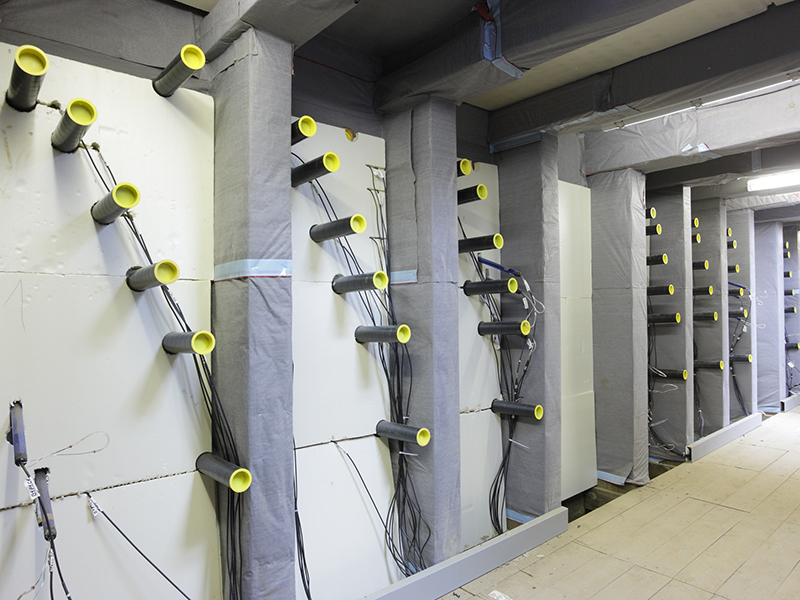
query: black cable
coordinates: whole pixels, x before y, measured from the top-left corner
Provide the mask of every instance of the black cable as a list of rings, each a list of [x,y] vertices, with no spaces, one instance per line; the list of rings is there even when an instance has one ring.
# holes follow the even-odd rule
[[[94,506],[122,536],[147,562],[183,596],[189,600],[191,600],[188,595],[184,592],[140,549],[136,545],[117,525],[97,503],[94,503]],[[87,492],[86,494],[88,498],[92,499],[91,494]],[[56,559],[56,565],[58,565],[57,557]],[[54,551],[55,556],[55,548]]]
[[[294,491],[294,508],[296,539],[296,545],[299,571],[305,594],[308,600],[312,600],[310,588],[310,576],[305,553],[305,548],[301,521],[298,506],[298,482],[297,459],[297,451],[296,444],[293,437],[294,473],[293,487]]]

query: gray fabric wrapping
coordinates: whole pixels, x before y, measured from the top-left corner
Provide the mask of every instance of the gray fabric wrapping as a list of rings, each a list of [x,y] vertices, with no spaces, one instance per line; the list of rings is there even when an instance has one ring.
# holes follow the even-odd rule
[[[528,448],[514,445],[511,450],[506,493],[506,507],[528,516],[539,516],[559,506],[561,502],[561,389],[560,264],[557,155],[559,139],[545,134],[540,142],[501,153],[498,160],[500,202],[500,232],[506,241],[502,251],[502,265],[521,271],[530,284],[534,295],[546,305],[546,312],[539,317],[536,333],[537,348],[521,391],[523,401],[532,404],[541,404],[544,408],[544,418],[536,423],[518,422],[514,439]],[[519,298],[504,294],[500,302],[504,321],[524,318],[525,312]],[[508,338],[512,348],[522,348],[522,338]]]
[[[253,474],[252,486],[242,498],[241,523],[243,598],[295,598],[292,411],[291,278],[252,278],[215,282],[212,287],[212,325],[218,333],[213,365],[217,386],[243,463]],[[291,44],[251,30],[235,42],[246,47],[243,58],[218,75],[212,84],[215,106],[215,264],[247,259],[291,259],[290,124]],[[225,539],[225,494],[220,494],[220,522],[223,544]]]
[[[692,216],[699,219],[699,227],[692,229],[692,233],[700,233],[701,244],[692,244],[693,260],[709,260],[709,270],[694,272],[694,286],[714,286],[714,296],[696,296],[694,302],[694,312],[718,312],[718,322],[694,322],[694,341],[697,347],[697,360],[724,361],[724,370],[703,369],[695,372],[696,386],[700,396],[695,395],[695,406],[702,410],[704,423],[703,434],[707,435],[730,424],[730,398],[729,333],[727,285],[728,277],[727,221],[724,203],[718,199],[694,202]]]
[[[732,231],[732,239],[737,240],[737,249],[728,250],[729,264],[740,264],[740,273],[728,274],[728,281],[746,286],[744,306],[748,309],[748,323],[758,323],[758,302],[748,300],[751,294],[755,297],[755,265],[754,212],[748,209],[727,212],[727,224]],[[757,327],[748,324],[733,352],[737,354],[749,354],[753,356],[753,363],[730,363],[731,379],[730,417],[733,421],[745,415],[733,391],[733,379],[734,373],[746,407],[751,415],[757,410],[756,366],[758,362],[756,343],[758,331]],[[741,308],[742,304],[738,299],[729,297],[728,301],[730,310]],[[735,323],[731,320],[730,327],[734,327]],[[727,294],[728,286],[724,290]]]
[[[783,230],[784,243],[788,243],[791,256],[784,260],[783,270],[792,272],[792,278],[784,278],[784,289],[800,289],[800,256],[798,252],[798,225],[794,223],[786,223]],[[800,365],[800,350],[795,349],[787,351],[787,386],[785,396],[792,394],[791,385],[800,384],[800,372],[793,367],[788,366],[788,362]],[[800,314],[786,314],[785,319],[786,342],[791,343],[800,343]],[[784,296],[784,302],[785,308],[798,306],[798,296]]]
[[[432,433],[431,443],[417,450],[419,456],[410,462],[410,472],[423,515],[432,531],[423,556],[429,566],[451,557],[461,550],[460,451],[458,367],[457,246],[456,155],[455,105],[436,99],[429,99],[413,109],[385,118],[387,175],[387,220],[392,272],[417,269],[417,283],[392,286],[391,293],[398,321],[408,324],[414,333],[407,346],[413,366],[413,387],[409,410],[411,424],[428,427]]]
[[[647,324],[646,291],[647,283],[644,190],[644,176],[632,169],[588,177],[588,183],[592,193],[592,268],[595,419],[597,447],[597,469],[639,485],[649,483],[648,457]]]
[[[494,163],[496,157],[489,152],[488,141],[488,127],[489,111],[464,103],[457,107],[456,111],[457,129],[457,156],[487,163]]]
[[[757,366],[758,409],[770,412],[780,411],[780,401],[785,397],[786,383],[785,366],[784,315],[783,249],[783,238],[782,225],[779,221],[769,223],[755,223],[755,263],[756,281],[755,296],[759,302],[757,320],[758,333],[757,346],[758,359]]]
[[[558,157],[558,172],[559,180],[565,182],[587,187],[586,173],[584,167],[584,151],[585,153],[584,134],[575,134],[563,135],[559,137]]]
[[[647,194],[647,206],[657,208],[657,221],[664,229],[663,235],[650,237],[650,255],[666,253],[669,260],[668,264],[649,267],[649,286],[674,284],[675,290],[674,296],[651,296],[650,302],[653,313],[681,313],[681,324],[656,325],[655,347],[657,356],[656,367],[663,369],[687,370],[689,375],[686,382],[667,381],[675,384],[677,389],[669,392],[654,394],[652,413],[652,430],[666,445],[673,445],[677,453],[685,455],[687,445],[694,440],[693,389],[694,380],[693,359],[693,304],[692,288],[693,284],[692,257],[690,238],[691,228],[691,204],[689,188],[680,188]],[[651,456],[670,456],[652,445]],[[657,390],[660,381],[655,378]]]

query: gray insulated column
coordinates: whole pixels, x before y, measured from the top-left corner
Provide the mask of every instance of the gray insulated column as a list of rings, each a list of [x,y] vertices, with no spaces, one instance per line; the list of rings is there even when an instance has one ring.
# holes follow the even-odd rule
[[[784,296],[784,321],[786,336],[786,341],[790,346],[786,353],[786,368],[787,378],[785,394],[786,398],[797,390],[796,386],[800,385],[800,352],[796,349],[796,345],[800,340],[800,319],[793,311],[787,314],[786,309],[796,309],[800,300],[800,295],[796,294],[792,296]],[[789,246],[790,257],[784,259],[784,271],[791,271],[791,277],[784,277],[784,289],[790,289],[797,290],[800,286],[800,254],[798,246],[798,225],[794,223],[788,223],[783,227],[784,244]],[[790,363],[796,366],[790,366]]]
[[[694,384],[693,355],[693,287],[692,250],[698,246],[691,243],[692,227],[690,189],[681,186],[657,192],[646,192],[647,207],[656,208],[658,221],[663,225],[663,234],[650,238],[650,254],[668,253],[669,264],[649,268],[649,285],[674,285],[674,295],[650,296],[650,306],[652,313],[681,313],[681,323],[667,326],[655,326],[654,351],[649,358],[649,363],[659,369],[688,371],[686,381],[669,380],[650,374],[648,383],[657,393],[652,394],[652,426],[650,430],[650,456],[673,458],[685,454],[687,445],[694,440],[693,388]],[[674,452],[668,449],[674,445]]]
[[[413,108],[384,118],[387,170],[387,218],[392,272],[411,271],[416,272],[416,283],[394,286],[391,291],[397,320],[408,324],[413,334],[407,346],[413,366],[413,389],[409,411],[413,423],[425,424],[433,434],[430,445],[413,449],[420,461],[409,462],[411,474],[423,515],[431,529],[431,536],[423,555],[428,566],[440,562],[461,551],[461,538],[458,327],[458,259],[457,210],[455,105],[442,100],[428,99]]]
[[[516,269],[525,275],[535,296],[546,305],[546,313],[540,317],[536,333],[537,348],[520,394],[527,402],[541,404],[544,410],[543,420],[535,423],[522,421],[517,424],[514,439],[526,448],[512,444],[507,482],[506,507],[524,515],[539,516],[561,505],[561,378],[560,273],[557,151],[558,139],[545,134],[540,142],[500,153],[498,163],[500,206],[500,232],[506,241],[502,253],[502,262],[506,267]],[[510,298],[505,293],[501,298],[502,320],[521,320],[525,317],[524,309],[518,298]],[[525,342],[524,337],[514,336],[507,339],[512,349],[517,352]]]
[[[217,347],[211,356],[215,380],[238,450],[240,461],[252,474],[252,484],[248,492],[239,496],[241,518],[242,598],[283,599],[295,597],[295,561],[293,471],[291,280],[285,276],[254,278],[242,276],[212,284],[212,327],[220,334]],[[291,74],[291,44],[251,29],[234,42],[230,55],[238,58],[214,78],[211,91],[215,101],[215,265],[235,266],[240,261],[258,261],[265,266],[291,260],[290,172]],[[218,488],[218,509],[224,562],[229,496],[225,488]],[[228,588],[226,569],[223,561],[224,589]]]
[[[643,202],[645,177],[642,173],[629,169],[591,176],[586,180],[592,192],[592,263],[595,418],[599,477],[607,475],[641,485],[649,482],[648,464],[647,373],[647,311],[646,307],[647,271],[645,264],[646,248],[646,222]],[[669,297],[669,284],[661,292]]]
[[[757,317],[758,336],[756,350],[758,409],[773,413],[780,410],[780,401],[786,397],[785,351],[784,275],[784,252],[784,244],[782,226],[781,222],[769,222],[761,223],[756,220],[754,224],[755,246],[755,290],[754,297],[758,298]]]

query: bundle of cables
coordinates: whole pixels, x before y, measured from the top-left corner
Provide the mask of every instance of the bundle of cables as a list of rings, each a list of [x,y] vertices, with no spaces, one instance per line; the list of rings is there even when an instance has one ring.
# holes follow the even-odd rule
[[[223,459],[236,465],[241,464],[233,434],[224,410],[205,356],[192,354],[195,369],[204,403],[211,421],[212,445],[215,453]],[[223,551],[225,558],[226,576],[230,600],[240,600],[242,571],[241,556],[241,524],[240,495],[227,488],[225,495],[219,499],[224,508],[226,529],[223,541]],[[86,144],[81,141],[81,145],[107,193],[117,184],[112,171],[100,152],[98,144],[90,146],[96,152],[112,185],[108,184]],[[167,304],[182,331],[187,332],[192,330],[178,303],[167,286],[162,284],[161,289]],[[122,216],[149,265],[154,264],[144,239],[137,227],[131,212],[126,212]]]
[[[736,323],[732,332],[730,345],[729,354],[733,355],[737,346],[746,330],[747,324],[747,319],[742,317],[736,317]],[[746,404],[738,384],[738,379],[735,370],[733,360],[730,364],[732,383],[734,394],[746,417],[750,412]],[[750,314],[751,302],[746,303],[740,295],[740,308],[747,310],[746,314]],[[746,291],[747,289],[742,286],[738,286]]]
[[[535,335],[538,316],[545,312],[545,306],[533,295],[529,283],[518,270],[511,269],[468,252],[480,282],[487,280],[482,264],[518,278],[523,285],[518,289],[526,314],[524,319],[531,323],[531,332],[516,357],[512,345],[516,343],[507,336],[493,336],[492,343],[499,388],[504,401],[521,402],[522,389],[536,346]],[[508,433],[500,464],[489,490],[489,512],[493,528],[499,534],[504,532],[505,493],[512,446],[518,418],[510,414],[508,418]],[[501,321],[501,310],[494,296],[488,294],[479,296],[480,302],[487,307],[492,321]],[[463,238],[467,237],[460,217],[458,222]]]

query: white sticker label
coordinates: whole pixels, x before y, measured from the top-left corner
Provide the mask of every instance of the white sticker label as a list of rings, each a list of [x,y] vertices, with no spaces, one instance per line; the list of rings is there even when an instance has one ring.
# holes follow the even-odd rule
[[[788,363],[787,363],[790,368],[794,368],[795,366],[795,365],[792,361],[788,361]]]
[[[30,500],[34,500],[40,497],[40,493],[39,493],[37,488],[33,477],[25,478],[24,484],[28,491],[30,496]]]
[[[523,305],[526,310],[528,309],[529,305],[527,300],[528,299],[523,296],[522,301],[523,299]]]
[[[98,504],[90,496],[88,499],[88,504],[93,516],[98,516],[101,512],[101,510]]]
[[[52,574],[54,572],[55,566],[54,556],[51,548],[48,553],[48,560],[49,570]]]

